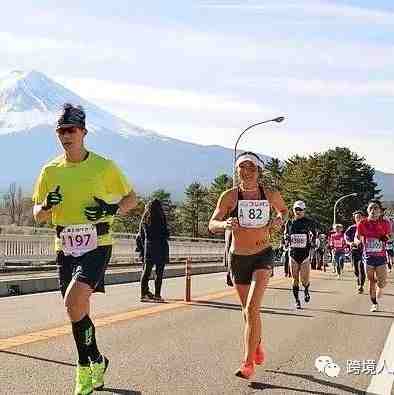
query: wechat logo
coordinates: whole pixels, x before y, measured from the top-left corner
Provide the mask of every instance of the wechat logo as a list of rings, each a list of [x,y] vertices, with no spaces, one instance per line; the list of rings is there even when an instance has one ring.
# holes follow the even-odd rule
[[[339,365],[335,363],[331,357],[327,356],[319,356],[315,361],[315,366],[318,371],[323,374],[324,374],[329,377],[338,377],[339,374],[341,369]]]

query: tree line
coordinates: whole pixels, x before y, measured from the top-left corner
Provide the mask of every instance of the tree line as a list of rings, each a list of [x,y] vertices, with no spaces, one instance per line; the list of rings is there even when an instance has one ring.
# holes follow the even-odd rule
[[[324,152],[306,156],[295,155],[283,162],[276,158],[272,158],[265,166],[264,171],[260,174],[261,180],[268,188],[279,190],[290,209],[295,200],[304,200],[307,206],[307,215],[314,219],[322,231],[327,232],[331,227],[333,220],[333,208],[335,203],[340,197],[352,193],[357,193],[357,197],[345,199],[337,207],[337,221],[346,226],[350,224],[353,211],[365,208],[369,200],[381,196],[377,185],[374,181],[375,170],[368,164],[364,158],[346,148],[337,147]],[[208,230],[208,221],[222,192],[231,187],[233,182],[232,176],[225,174],[219,174],[210,185],[205,185],[196,181],[187,186],[184,193],[185,197],[182,202],[173,202],[170,193],[163,189],[158,189],[148,196],[140,196],[137,208],[124,217],[115,217],[114,230],[119,232],[136,233],[146,204],[150,199],[157,198],[162,202],[166,214],[171,235],[195,237],[222,237],[210,234]],[[31,213],[31,203],[29,198],[23,198],[21,189],[13,183],[3,199],[3,203],[12,223],[21,224],[31,224],[33,220]],[[278,239],[278,234],[273,234],[274,238]]]
[[[329,231],[333,223],[333,210],[335,202],[344,195],[357,193],[356,197],[347,198],[338,204],[336,213],[337,221],[346,226],[350,225],[352,221],[352,213],[356,210],[365,210],[369,199],[382,197],[374,178],[375,170],[367,163],[365,159],[347,148],[338,147],[324,152],[306,156],[295,155],[283,162],[276,158],[272,158],[265,166],[264,171],[260,174],[261,180],[267,188],[279,190],[290,209],[295,200],[304,200],[307,206],[307,215],[315,221],[323,233]],[[232,187],[232,176],[225,174],[220,174],[207,186],[195,181],[185,188],[185,198],[183,202],[174,204],[169,193],[163,190],[156,191],[148,198],[159,198],[165,205],[171,234],[195,237],[216,237],[208,232],[208,221],[214,210],[218,199],[224,190]],[[133,212],[129,217],[135,220],[122,219],[118,221],[124,222],[129,221],[130,226],[127,231],[137,232],[139,219],[143,211],[143,205],[144,199],[141,199],[141,206],[138,213]],[[279,236],[278,232],[272,235],[276,240]]]

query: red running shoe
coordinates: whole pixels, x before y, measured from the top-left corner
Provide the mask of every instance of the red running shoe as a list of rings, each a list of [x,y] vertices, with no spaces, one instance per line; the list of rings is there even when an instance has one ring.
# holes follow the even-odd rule
[[[235,373],[236,376],[244,379],[248,379],[252,377],[253,376],[255,372],[255,368],[254,363],[243,362],[241,366]]]
[[[260,365],[264,363],[265,359],[265,353],[263,347],[261,346],[261,342],[260,342],[257,347],[254,357],[254,360],[256,365]]]

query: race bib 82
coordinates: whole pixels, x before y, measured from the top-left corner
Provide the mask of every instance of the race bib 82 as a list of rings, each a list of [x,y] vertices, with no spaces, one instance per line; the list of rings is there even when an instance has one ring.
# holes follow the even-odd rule
[[[268,200],[240,200],[238,203],[238,217],[239,223],[241,227],[252,228],[260,228],[265,226],[268,224],[270,217],[270,206]]]

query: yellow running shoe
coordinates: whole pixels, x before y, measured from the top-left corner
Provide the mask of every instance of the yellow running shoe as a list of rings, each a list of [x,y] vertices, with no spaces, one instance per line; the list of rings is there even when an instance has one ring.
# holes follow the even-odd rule
[[[90,368],[91,366],[92,378],[92,383],[94,390],[99,390],[103,389],[104,385],[104,375],[107,369],[109,362],[109,360],[104,356],[102,356],[102,362],[92,362]]]
[[[75,388],[74,395],[88,395],[93,393],[92,376],[92,374],[90,366],[82,366],[78,364],[77,369],[76,380],[76,384]]]

